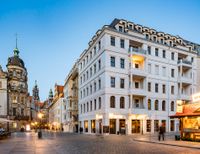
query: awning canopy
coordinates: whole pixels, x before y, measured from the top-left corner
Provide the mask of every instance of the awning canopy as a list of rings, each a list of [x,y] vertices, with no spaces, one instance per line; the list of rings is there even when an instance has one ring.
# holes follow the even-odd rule
[[[182,112],[178,112],[174,115],[168,116],[171,118],[179,118],[189,116],[187,117],[198,116],[200,117],[200,103],[191,103],[189,104],[182,105]]]
[[[179,118],[189,116],[187,117],[195,116],[199,116],[200,118],[200,113],[192,113],[190,114],[177,114],[169,116],[171,118]]]

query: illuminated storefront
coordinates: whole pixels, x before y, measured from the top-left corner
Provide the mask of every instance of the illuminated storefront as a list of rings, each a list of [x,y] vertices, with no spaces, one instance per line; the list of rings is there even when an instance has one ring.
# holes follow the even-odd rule
[[[194,103],[184,104],[180,102],[177,102],[177,113],[174,115],[169,117],[172,118],[179,118],[180,120],[180,127],[181,137],[182,139],[191,140],[200,140],[200,102],[195,101]],[[194,99],[193,100],[194,102]]]

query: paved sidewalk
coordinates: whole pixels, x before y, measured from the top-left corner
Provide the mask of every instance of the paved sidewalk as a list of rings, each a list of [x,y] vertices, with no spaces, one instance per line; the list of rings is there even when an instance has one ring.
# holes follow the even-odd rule
[[[177,141],[175,139],[175,134],[176,134],[178,133],[174,133],[172,134],[165,134],[165,140],[163,141],[164,140],[159,141],[158,138],[158,134],[148,135],[131,135],[131,138],[135,141],[150,143],[162,144],[165,145],[176,146],[190,148],[200,149],[200,142],[196,142],[182,141],[181,140]]]

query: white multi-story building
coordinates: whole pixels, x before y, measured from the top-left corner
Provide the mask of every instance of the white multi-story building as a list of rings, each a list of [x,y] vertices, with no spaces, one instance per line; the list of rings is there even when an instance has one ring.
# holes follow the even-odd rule
[[[7,115],[7,111],[8,113],[7,108],[8,104],[7,103],[7,76],[6,72],[4,72],[0,64],[0,117],[4,117],[8,118],[6,117]]]
[[[79,124],[83,129],[83,133],[108,133],[115,134],[118,132],[130,134],[135,133],[153,133],[158,131],[159,125],[164,122],[167,132],[174,131],[178,131],[179,127],[179,120],[170,119],[169,116],[175,114],[176,110],[176,101],[181,100],[187,102],[191,100],[191,95],[196,92],[197,86],[197,54],[200,48],[199,45],[185,40],[179,36],[175,36],[133,23],[123,20],[116,19],[109,25],[104,27],[96,32],[96,34],[89,43],[89,47],[81,55],[79,61]]]
[[[68,75],[65,81],[64,88],[64,97],[66,101],[66,111],[64,115],[65,115],[65,120],[64,131],[69,132],[77,132],[78,130],[78,62],[76,62]]]

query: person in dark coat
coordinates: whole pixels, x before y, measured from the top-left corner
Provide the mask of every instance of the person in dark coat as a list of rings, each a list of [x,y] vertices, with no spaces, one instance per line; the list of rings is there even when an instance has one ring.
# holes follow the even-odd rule
[[[164,142],[165,135],[164,137],[165,129],[164,124],[162,124],[159,128],[159,137],[158,138],[160,142],[161,136]]]

